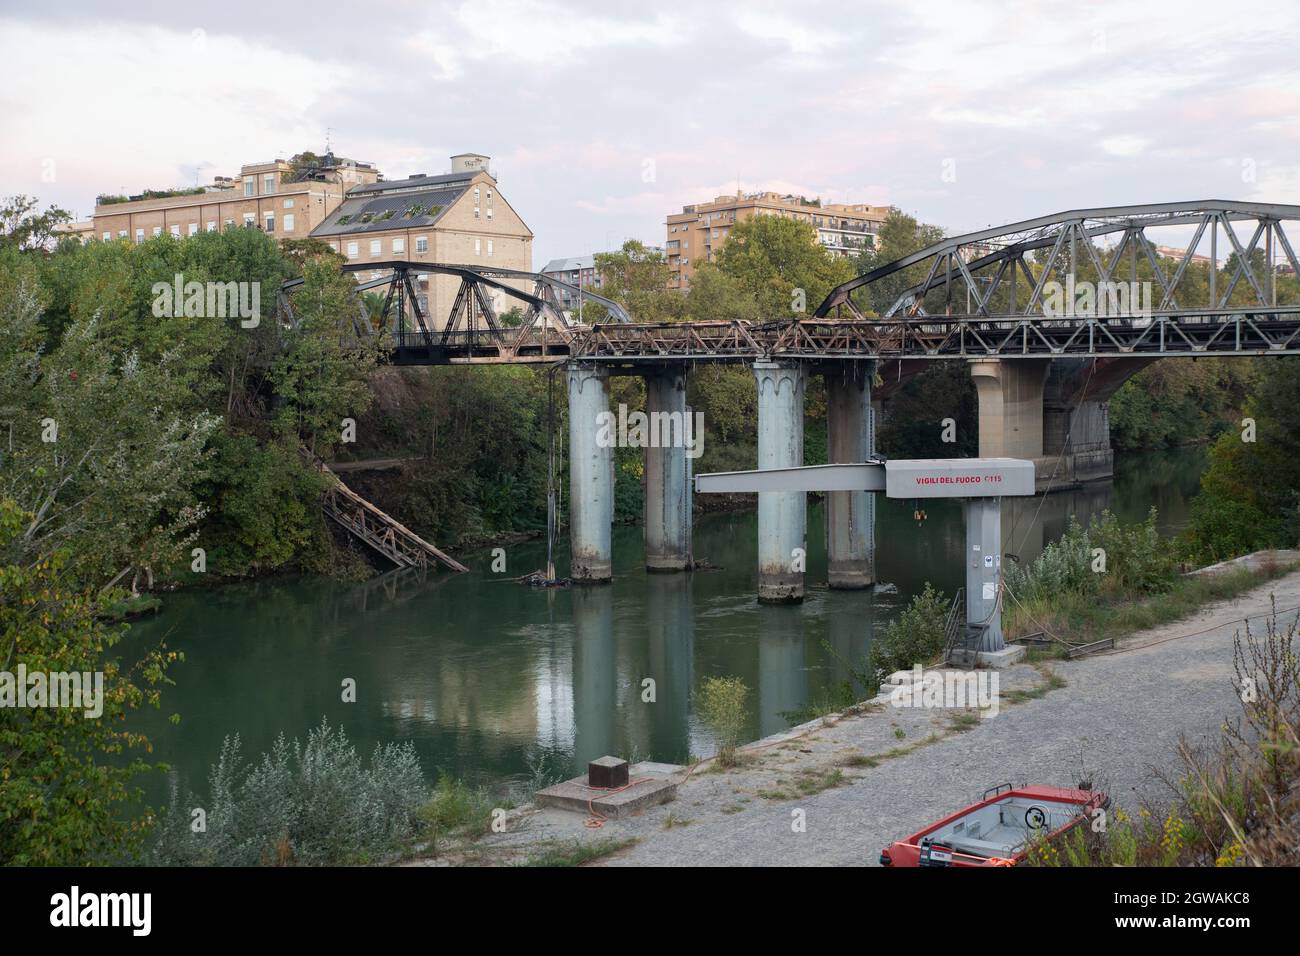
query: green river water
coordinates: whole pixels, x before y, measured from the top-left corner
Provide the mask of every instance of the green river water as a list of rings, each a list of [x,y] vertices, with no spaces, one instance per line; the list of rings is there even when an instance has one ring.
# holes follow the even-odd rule
[[[489,552],[469,556],[470,574],[402,572],[357,585],[308,576],[168,594],[161,615],[134,623],[130,642],[165,640],[187,658],[173,669],[161,712],[148,712],[140,721],[180,789],[206,793],[206,776],[226,734],[240,733],[246,757],[267,750],[278,733],[303,736],[324,717],[340,724],[365,755],[379,742],[411,740],[431,777],[447,772],[477,784],[502,784],[530,776],[530,768],[575,772],[603,753],[678,763],[715,749],[692,709],[691,693],[704,676],[740,675],[751,688],[750,739],[787,728],[782,712],[796,710],[847,676],[843,661],[860,662],[877,629],[929,581],[950,595],[962,584],[963,525],[957,501],[932,500],[923,526],[912,521],[912,503],[877,498],[877,566],[881,587],[863,593],[825,590],[824,518],[820,505],[809,506],[809,596],[799,607],[758,606],[755,596],[756,517],[753,512],[708,516],[695,523],[695,555],[720,569],[671,576],[644,572],[640,527],[618,527],[614,535],[615,581],[610,585],[547,592],[503,580],[545,566],[543,540],[508,547],[507,574],[491,574]],[[1127,521],[1140,519],[1155,504],[1165,534],[1181,529],[1206,460],[1203,448],[1117,457],[1115,480],[1035,499],[1006,500],[1003,519],[1004,549],[1029,560],[1076,515],[1082,521],[1107,506]],[[165,802],[169,781],[158,773],[144,784],[149,802]],[[344,678],[356,680],[357,702],[341,701]],[[655,680],[656,702],[642,703],[642,680]]]

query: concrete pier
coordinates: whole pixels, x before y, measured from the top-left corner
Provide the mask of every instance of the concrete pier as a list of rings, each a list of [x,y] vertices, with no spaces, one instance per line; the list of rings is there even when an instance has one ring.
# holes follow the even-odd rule
[[[804,594],[804,569],[806,565],[806,492],[763,492],[758,495],[758,601],[766,603],[792,603],[802,601]],[[806,372],[800,363],[756,362],[753,367],[757,383],[758,409],[758,469],[802,466],[803,462],[803,417]]]
[[[651,571],[680,571],[690,569],[692,562],[692,520],[686,448],[687,430],[693,427],[686,401],[686,372],[684,366],[669,366],[645,375],[646,405],[652,439],[645,451],[644,545],[646,568]]]
[[[1043,458],[1043,387],[1050,363],[1048,359],[982,359],[973,359],[970,365],[978,396],[979,408],[979,457],[1010,457],[1036,460]]]
[[[569,419],[571,576],[576,583],[604,583],[612,579],[613,456],[614,427],[606,424],[609,408],[609,385],[607,369],[572,361],[567,367],[569,406]]]
[[[829,492],[826,497],[826,536],[828,552],[828,585],[836,589],[862,589],[874,584],[874,494],[866,492]],[[830,463],[848,463],[865,461],[874,453],[874,414],[871,398],[871,379],[875,369],[873,362],[843,362],[834,366],[825,373],[828,420],[828,457]]]

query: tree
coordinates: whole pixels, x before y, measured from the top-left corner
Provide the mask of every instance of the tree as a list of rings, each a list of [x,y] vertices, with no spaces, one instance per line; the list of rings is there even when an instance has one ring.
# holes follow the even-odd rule
[[[759,314],[768,320],[807,317],[834,287],[854,276],[852,265],[847,259],[834,256],[816,241],[816,231],[811,224],[779,216],[758,215],[737,224],[715,257],[718,269],[731,278],[756,304]]]
[[[880,229],[875,247],[861,252],[855,263],[855,274],[864,274],[941,241],[945,235],[940,227],[924,223],[892,207]],[[872,314],[883,314],[905,290],[924,281],[928,272],[930,262],[916,264],[879,280],[854,292],[855,300],[863,311]]]
[[[112,653],[127,629],[105,626],[89,593],[70,583],[65,554],[59,551],[31,562],[22,538],[34,519],[12,499],[0,495],[0,670],[14,675],[21,665],[27,674],[102,675],[102,712],[83,698],[83,707],[15,706],[10,702],[0,709],[0,866],[77,865],[123,862],[139,849],[148,820],[136,822],[125,812],[141,795],[130,783],[137,774],[151,767],[135,754],[148,748],[148,740],[125,725],[128,713],[143,706],[158,707],[168,665],[178,658],[161,647],[132,653],[137,662],[126,668]]]
[[[595,259],[595,270],[602,278],[601,294],[619,303],[635,321],[650,323],[674,321],[680,318],[682,313],[682,299],[668,287],[670,271],[663,253],[649,249],[638,240],[627,240],[618,252],[596,254]],[[590,303],[584,305],[584,320],[589,323],[600,320],[585,312],[594,305]]]
[[[355,311],[355,282],[329,258],[306,260],[304,267],[304,283],[293,296],[297,324],[271,365],[269,377],[281,402],[276,418],[281,428],[303,441],[313,453],[325,453],[340,440],[343,419],[363,412],[373,396],[367,379],[379,361],[379,343],[351,334],[351,317]]]
[[[13,559],[23,564],[50,559],[56,551],[68,551],[75,574],[87,585],[103,585],[124,566],[158,567],[175,561],[189,531],[203,512],[193,493],[206,442],[219,419],[194,407],[190,385],[168,352],[155,363],[143,362],[138,351],[118,352],[106,347],[95,318],[70,325],[58,350],[46,355],[41,346],[39,307],[30,270],[25,277],[6,289],[0,302],[0,407],[9,418],[11,449],[0,462],[0,492],[30,517],[28,525],[12,539]]]
[[[1211,450],[1210,467],[1202,478],[1200,493],[1194,501],[1186,540],[1192,555],[1202,560],[1217,561],[1268,546],[1294,547],[1300,540],[1300,359],[1285,357],[1267,361],[1244,410],[1244,421],[1221,435]]]
[[[34,198],[23,195],[16,195],[0,201],[0,247],[11,246],[20,250],[44,250],[50,248],[57,226],[69,222],[72,216],[67,211],[55,206],[48,206],[44,212],[35,212],[39,202]]]

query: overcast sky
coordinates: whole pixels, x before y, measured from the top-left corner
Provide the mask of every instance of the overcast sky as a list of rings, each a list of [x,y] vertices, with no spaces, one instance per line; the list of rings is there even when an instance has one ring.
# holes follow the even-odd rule
[[[928,0],[922,3],[604,2],[330,2],[112,3],[84,0],[23,4],[0,0],[0,195],[27,193],[88,216],[96,194],[206,183],[216,174],[236,175],[240,164],[324,147],[327,129],[337,153],[375,163],[388,178],[445,171],[452,152],[487,152],[507,198],[536,234],[534,264],[613,247],[630,237],[661,245],[666,214],[735,189],[790,191],[834,201],[894,204],[954,233],[1081,206],[1212,198],[1300,202],[1300,6],[1292,0],[1023,3]]]

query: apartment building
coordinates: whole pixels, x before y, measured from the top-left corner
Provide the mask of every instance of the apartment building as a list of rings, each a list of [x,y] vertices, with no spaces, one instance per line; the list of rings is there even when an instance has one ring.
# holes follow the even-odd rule
[[[479,154],[461,154],[451,157],[452,172],[438,175],[416,174],[401,180],[377,182],[353,187],[344,199],[310,234],[326,242],[354,263],[376,263],[374,273],[359,272],[359,278],[380,278],[385,273],[380,264],[393,259],[532,271],[532,231],[499,192],[497,182],[489,167],[489,157]],[[440,329],[459,291],[460,279],[454,276],[421,274],[418,278],[420,305]],[[493,309],[502,312],[522,304],[501,291],[493,293]],[[531,294],[533,284],[524,280],[502,280],[506,284]]]
[[[560,258],[551,260],[539,271],[543,274],[577,287],[598,292],[604,286],[601,276],[595,267],[595,254],[581,256]],[[578,296],[562,289],[558,291],[558,298],[565,309],[576,307]]]
[[[874,247],[880,229],[890,208],[865,204],[823,204],[815,200],[772,192],[717,197],[711,202],[684,206],[681,212],[667,216],[665,252],[671,273],[670,287],[688,288],[694,273],[702,263],[711,261],[735,225],[757,215],[775,215],[807,222],[816,229],[818,242],[834,255],[851,256]]]
[[[103,240],[126,239],[137,242],[167,233],[179,238],[203,232],[220,232],[227,228],[253,226],[281,238],[305,238],[339,205],[349,189],[377,182],[380,173],[371,165],[328,155],[320,162],[306,167],[280,159],[244,165],[237,180],[219,176],[212,185],[199,191],[189,190],[127,198],[101,196],[94,210],[92,235]]]

